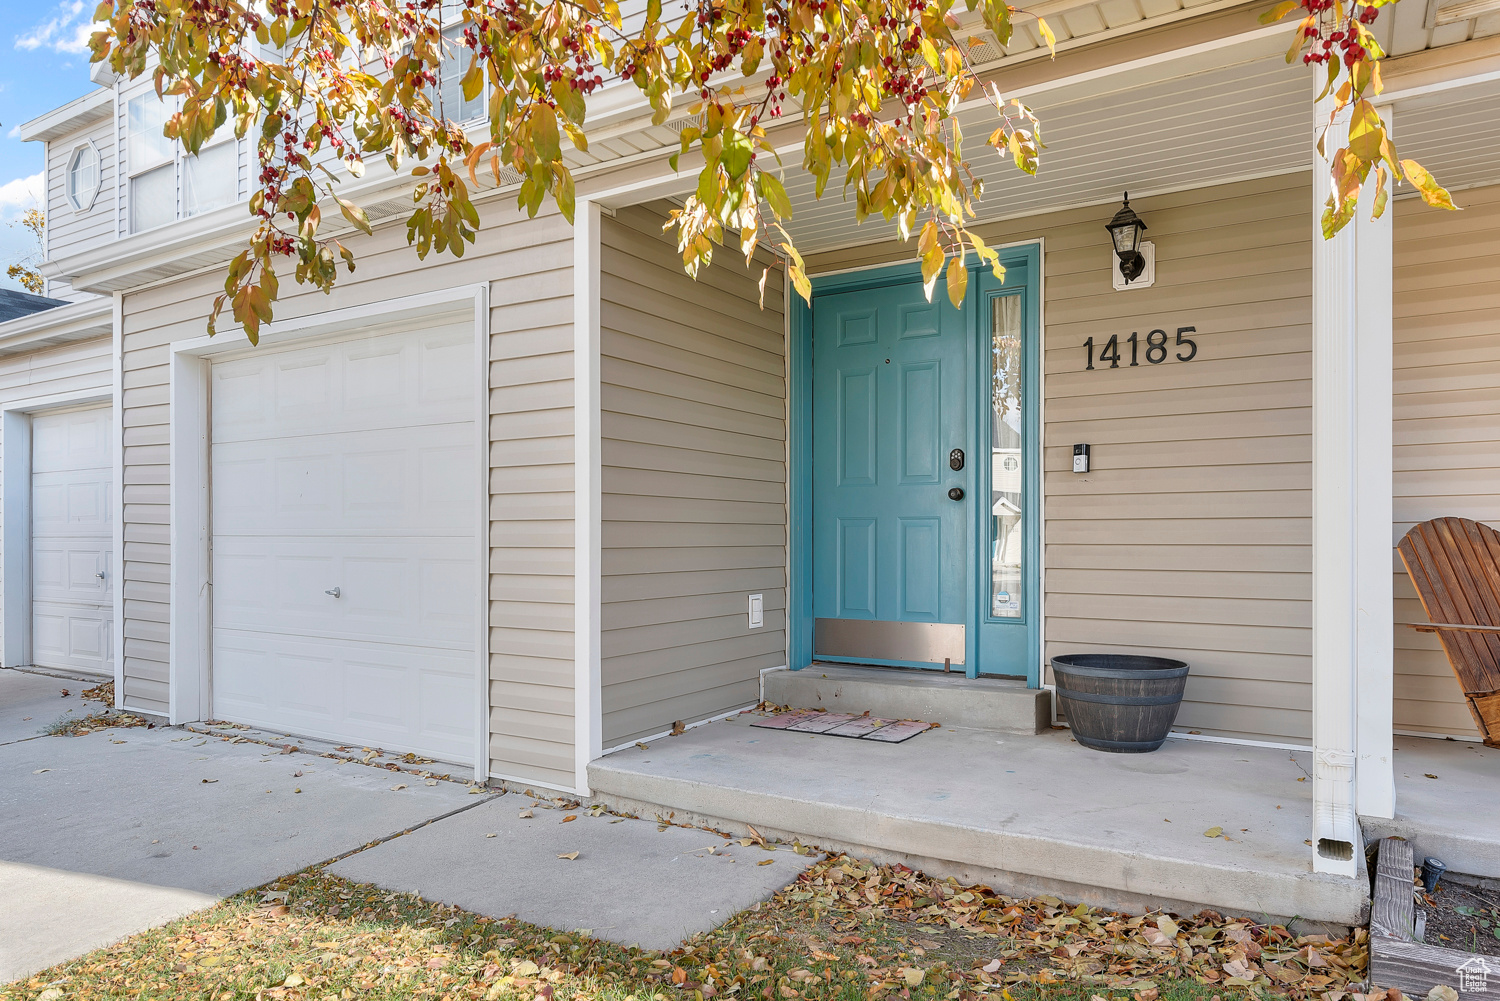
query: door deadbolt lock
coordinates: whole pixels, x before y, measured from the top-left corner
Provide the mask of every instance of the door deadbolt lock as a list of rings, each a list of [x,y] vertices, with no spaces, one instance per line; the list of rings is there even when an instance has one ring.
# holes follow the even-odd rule
[[[962,488],[958,487],[949,488],[948,495],[949,499],[956,501],[961,501],[964,497],[964,492]]]
[[[950,451],[949,458],[949,464],[951,469],[955,471],[959,471],[963,469],[965,464],[965,455],[962,449],[956,448]]]

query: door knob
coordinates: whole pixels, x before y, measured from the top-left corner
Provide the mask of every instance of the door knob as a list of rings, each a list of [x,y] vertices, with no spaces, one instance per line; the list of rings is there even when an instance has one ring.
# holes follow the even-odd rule
[[[962,500],[964,496],[964,492],[962,488],[958,487],[953,487],[948,492],[949,499],[956,501]]]
[[[335,588],[325,590],[325,594],[338,598],[341,597],[341,588],[336,586]]]
[[[105,573],[101,571],[94,573],[94,575],[96,578],[102,581],[105,579]]]

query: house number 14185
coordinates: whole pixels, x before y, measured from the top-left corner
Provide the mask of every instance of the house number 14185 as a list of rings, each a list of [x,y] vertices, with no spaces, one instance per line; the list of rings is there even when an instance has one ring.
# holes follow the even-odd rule
[[[1113,335],[1098,349],[1097,360],[1101,365],[1107,361],[1110,369],[1122,367],[1122,350],[1128,350],[1129,359],[1125,367],[1138,367],[1143,356],[1148,364],[1157,365],[1167,360],[1169,352],[1168,342],[1169,336],[1163,329],[1155,329],[1146,334],[1143,345],[1137,331],[1132,333],[1121,343],[1120,335]],[[1177,327],[1174,347],[1179,349],[1174,354],[1176,360],[1186,362],[1194,359],[1197,352],[1196,342],[1184,335],[1197,332],[1194,326]],[[1084,342],[1087,358],[1086,370],[1091,371],[1096,369],[1095,340],[1091,337]]]

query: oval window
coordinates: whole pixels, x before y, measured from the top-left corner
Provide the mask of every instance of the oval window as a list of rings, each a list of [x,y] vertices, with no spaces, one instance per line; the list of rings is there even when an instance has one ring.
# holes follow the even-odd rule
[[[71,155],[68,164],[66,188],[68,199],[74,209],[78,211],[86,211],[92,206],[99,187],[99,160],[97,152],[92,144],[83,144],[76,148]]]

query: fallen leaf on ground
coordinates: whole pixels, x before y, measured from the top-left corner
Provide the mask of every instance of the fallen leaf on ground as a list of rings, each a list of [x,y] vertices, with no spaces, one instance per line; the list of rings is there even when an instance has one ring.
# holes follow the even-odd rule
[[[926,971],[920,968],[910,967],[906,967],[901,971],[904,980],[908,987],[914,988],[919,986],[924,982],[926,975]]]
[[[391,791],[398,791],[403,790],[407,788],[406,784],[402,783],[391,787]]]
[[[497,837],[497,833],[486,833],[485,836],[487,838],[493,838]]]
[[[757,865],[762,866],[772,864],[774,861],[774,859],[765,859],[756,863]]]
[[[39,774],[51,771],[51,768],[41,768],[33,771],[33,774]]]
[[[573,821],[577,819],[577,815],[568,815],[563,818],[559,823],[565,823]]]
[[[988,973],[995,973],[1001,968],[1003,961],[999,959],[993,959],[987,964],[981,967],[982,971]]]
[[[1214,826],[1204,832],[1204,836],[1211,839],[1220,837],[1223,833],[1223,828],[1220,826]]]
[[[1154,948],[1175,948],[1175,941],[1159,929],[1148,927],[1141,928],[1141,933],[1145,937],[1147,944]]]
[[[1428,773],[1424,773],[1424,777],[1431,779],[1437,779],[1439,775]]]
[[[519,819],[531,819],[534,817],[534,813],[532,809],[529,808],[523,809],[519,812]]]
[[[201,780],[202,784],[209,784],[216,783],[220,780],[216,779],[205,778]]]
[[[1253,980],[1254,976],[1254,972],[1244,960],[1240,959],[1234,959],[1224,964],[1223,971],[1231,977],[1249,980]]]
[[[576,860],[579,856],[581,852],[576,851],[564,854],[558,854],[557,859]]]

